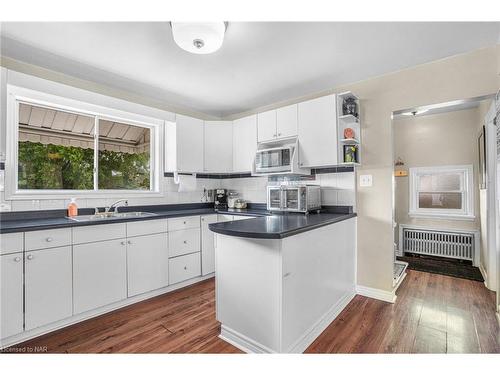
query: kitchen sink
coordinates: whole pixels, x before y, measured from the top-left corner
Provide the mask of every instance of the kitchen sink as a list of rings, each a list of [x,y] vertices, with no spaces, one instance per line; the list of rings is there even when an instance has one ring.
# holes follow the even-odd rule
[[[113,212],[102,212],[97,214],[89,215],[80,215],[72,217],[67,217],[70,219],[79,222],[92,221],[107,220],[114,219],[125,218],[138,217],[136,218],[156,216],[156,213],[144,212],[121,212],[117,213]]]

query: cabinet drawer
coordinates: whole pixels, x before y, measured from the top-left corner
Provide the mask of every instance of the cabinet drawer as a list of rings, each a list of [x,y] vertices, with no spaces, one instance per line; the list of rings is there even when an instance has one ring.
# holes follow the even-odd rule
[[[127,237],[146,235],[167,232],[167,219],[158,219],[156,220],[151,220],[130,222],[126,224],[127,226]]]
[[[0,234],[0,255],[5,254],[9,254],[23,251],[23,232],[19,233]]]
[[[171,231],[175,231],[184,229],[195,228],[199,228],[200,226],[200,216],[190,216],[188,217],[183,217],[168,219],[168,230]]]
[[[199,227],[194,229],[189,229],[171,232],[170,232],[168,237],[169,251],[169,257],[175,257],[181,255],[187,254],[200,251],[200,231]]]
[[[201,275],[201,266],[200,253],[193,253],[195,254],[190,254],[171,259],[169,259],[169,284],[174,284]]]
[[[126,238],[126,223],[117,223],[115,224],[110,224],[75,227],[73,229],[73,244],[96,242],[100,241],[107,240],[122,238]]]
[[[64,246],[71,245],[71,228],[64,228],[62,229],[58,229],[38,231],[28,232],[25,233],[26,249],[27,251],[32,250],[47,248],[59,247]]]

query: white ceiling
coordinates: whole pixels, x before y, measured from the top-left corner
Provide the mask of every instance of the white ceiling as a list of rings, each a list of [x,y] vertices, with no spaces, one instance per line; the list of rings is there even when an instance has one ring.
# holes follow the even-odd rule
[[[42,23],[17,23],[2,23],[2,55],[74,76],[163,101],[178,106],[215,116],[226,116],[368,78],[498,43],[500,32],[500,23],[354,23],[230,22],[222,48],[214,54],[198,55],[187,53],[174,44],[168,22]]]

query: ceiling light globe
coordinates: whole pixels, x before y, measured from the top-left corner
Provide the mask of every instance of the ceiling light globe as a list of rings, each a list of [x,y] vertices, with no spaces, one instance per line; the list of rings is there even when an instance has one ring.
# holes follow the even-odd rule
[[[181,48],[191,53],[200,54],[208,54],[217,51],[223,44],[225,32],[227,24],[224,22],[171,22],[173,38],[176,44]]]

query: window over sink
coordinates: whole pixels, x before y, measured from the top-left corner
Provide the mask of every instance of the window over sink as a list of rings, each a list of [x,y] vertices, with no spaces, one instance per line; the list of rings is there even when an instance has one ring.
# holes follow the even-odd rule
[[[147,118],[119,111],[88,105],[49,95],[42,101],[43,93],[33,92],[33,97],[18,94],[18,88],[10,87],[8,119],[8,153],[6,163],[9,191],[11,198],[35,199],[42,196],[53,195],[59,198],[63,196],[75,196],[117,194],[146,194],[159,193],[159,175],[161,170],[160,145],[162,121],[153,119],[149,123]],[[66,102],[72,102],[71,108]]]

